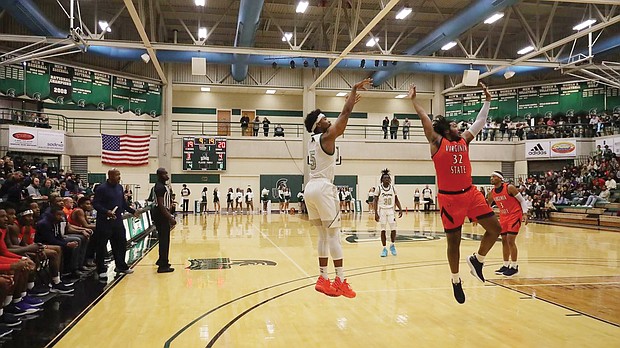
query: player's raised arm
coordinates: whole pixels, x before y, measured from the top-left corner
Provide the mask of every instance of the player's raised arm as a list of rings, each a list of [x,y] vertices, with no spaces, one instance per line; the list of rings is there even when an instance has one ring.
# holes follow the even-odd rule
[[[479,84],[482,88],[485,95],[485,101],[482,108],[478,114],[476,119],[470,128],[463,133],[463,137],[469,144],[483,128],[486,123],[490,106],[491,99],[491,95],[488,91],[487,86],[481,82]]]
[[[410,98],[416,111],[421,121],[425,135],[430,144],[436,143],[440,136],[433,129],[432,121],[426,112],[423,108],[417,101],[417,92],[416,87],[413,83],[409,88],[408,98]]]
[[[360,99],[360,96],[356,92],[360,90],[365,90],[369,87],[372,82],[372,79],[368,78],[357,83],[352,87],[351,91],[346,100],[343,109],[331,127],[330,126],[323,136],[329,139],[334,139],[339,136],[343,134],[346,128],[349,118],[354,106]]]

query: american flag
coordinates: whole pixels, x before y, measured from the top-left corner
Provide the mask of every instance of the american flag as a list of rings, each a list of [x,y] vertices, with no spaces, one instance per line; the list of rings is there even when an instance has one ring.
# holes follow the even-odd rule
[[[113,165],[125,165],[132,166],[147,165],[149,152],[150,135],[113,135],[101,134],[102,144],[102,153],[101,155],[102,163]]]

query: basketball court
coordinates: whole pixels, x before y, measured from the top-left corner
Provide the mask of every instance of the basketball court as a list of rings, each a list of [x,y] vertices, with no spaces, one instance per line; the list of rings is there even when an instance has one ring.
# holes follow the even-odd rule
[[[313,290],[317,275],[316,234],[304,215],[191,215],[184,217],[173,231],[170,260],[179,271],[168,274],[156,274],[157,246],[135,265],[135,273],[118,281],[90,308],[54,341],[57,347],[97,347],[104,346],[143,347],[289,347],[294,343],[304,347],[334,344],[345,347],[455,346],[462,347],[535,346],[620,347],[620,286],[620,233],[531,223],[522,229],[518,237],[520,273],[511,279],[494,275],[493,271],[501,266],[501,244],[497,243],[487,257],[485,267],[486,284],[480,283],[471,276],[464,261],[467,254],[477,250],[483,229],[466,224],[463,231],[461,272],[466,298],[465,304],[459,305],[453,298],[446,256],[446,241],[437,215],[410,212],[398,221],[397,256],[379,257],[381,249],[376,223],[367,215],[344,214],[342,242],[344,247],[346,275],[358,295],[353,299],[328,297]]]

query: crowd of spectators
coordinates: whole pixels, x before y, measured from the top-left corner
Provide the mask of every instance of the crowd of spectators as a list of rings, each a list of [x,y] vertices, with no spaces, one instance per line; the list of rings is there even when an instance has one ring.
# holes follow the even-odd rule
[[[620,191],[617,186],[620,181],[620,164],[619,159],[607,146],[603,149],[599,146],[597,150],[586,162],[563,167],[562,171],[549,171],[541,175],[530,175],[525,180],[519,179],[516,185],[531,207],[530,216],[535,219],[548,219],[551,212],[557,211],[558,206],[593,207],[619,201]]]
[[[51,128],[47,114],[38,112],[30,111],[10,110],[3,110],[0,113],[0,123],[10,123],[36,127],[43,128]]]
[[[52,293],[69,294],[74,292],[74,284],[95,271],[95,243],[92,237],[95,226],[96,213],[92,206],[93,189],[77,175],[50,167],[36,158],[30,162],[20,157],[3,156],[0,160],[0,307],[0,337],[11,333],[12,328],[20,326],[24,315],[34,315],[42,310],[43,301],[39,297]]]

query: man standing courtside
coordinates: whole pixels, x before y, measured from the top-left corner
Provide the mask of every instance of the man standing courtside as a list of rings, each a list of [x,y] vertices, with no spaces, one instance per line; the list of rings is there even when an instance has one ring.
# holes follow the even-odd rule
[[[304,122],[307,131],[312,134],[308,147],[308,154],[310,170],[310,178],[304,191],[309,220],[317,229],[319,233],[318,244],[318,255],[320,274],[314,289],[329,296],[344,296],[352,299],[356,294],[344,278],[343,255],[340,239],[340,220],[337,193],[337,188],[333,184],[336,159],[334,155],[336,148],[335,142],[337,137],[343,134],[354,106],[359,100],[358,90],[365,90],[373,80],[366,79],[353,86],[342,110],[333,125],[319,109],[313,111],[308,114]],[[328,255],[331,255],[336,272],[336,279],[331,283],[328,277]]]
[[[96,255],[97,271],[100,280],[107,280],[107,267],[104,261],[107,250],[108,239],[110,242],[115,262],[115,272],[129,274],[133,273],[125,261],[126,246],[127,242],[126,237],[126,232],[123,223],[122,214],[126,211],[133,214],[137,217],[136,211],[128,205],[125,199],[123,189],[120,183],[121,175],[119,170],[113,168],[107,172],[108,177],[107,181],[97,186],[93,206],[97,212],[96,225],[96,244],[97,242]]]
[[[431,155],[436,172],[438,191],[438,200],[442,222],[447,239],[447,248],[448,260],[452,275],[452,281],[454,296],[458,303],[465,303],[465,298],[459,273],[461,229],[466,216],[473,221],[477,221],[486,231],[482,239],[477,253],[467,258],[467,262],[471,270],[472,275],[482,282],[485,281],[482,270],[485,257],[499,236],[501,229],[498,220],[481,192],[472,185],[472,173],[469,155],[469,145],[485,124],[490,106],[491,96],[485,85],[481,84],[485,97],[485,102],[475,121],[469,129],[460,134],[456,123],[448,120],[440,115],[436,116],[432,122],[428,115],[416,99],[416,85],[411,86],[408,95],[422,123],[425,135],[429,143]]]
[[[156,198],[156,204],[153,208],[152,213],[154,223],[158,232],[159,246],[159,260],[155,263],[159,266],[157,272],[160,273],[166,273],[173,272],[175,269],[170,267],[169,259],[170,237],[171,228],[176,225],[176,221],[171,213],[172,201],[172,192],[170,188],[166,183],[169,179],[168,173],[165,168],[158,168],[156,174],[158,178],[153,190]]]

